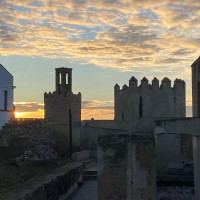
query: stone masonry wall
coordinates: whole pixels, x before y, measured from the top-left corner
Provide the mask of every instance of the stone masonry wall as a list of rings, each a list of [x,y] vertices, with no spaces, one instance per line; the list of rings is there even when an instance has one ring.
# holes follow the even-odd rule
[[[98,138],[97,154],[98,176],[98,200],[108,200],[112,199],[121,200],[156,200],[156,154],[154,137],[150,135],[134,135],[123,134],[119,135],[103,135]]]
[[[82,180],[82,175],[83,167],[82,163],[68,163],[53,174],[42,177],[36,179],[32,182],[27,183],[25,187],[20,189],[16,189],[8,194],[2,199],[7,200],[28,200],[32,199],[36,200],[65,200],[73,191],[73,190],[77,188],[77,183]]]
[[[185,117],[186,113],[185,104],[185,82],[179,79],[174,80],[174,87],[171,87],[171,81],[165,77],[162,81],[162,83],[159,88],[159,80],[152,81],[152,85],[148,84],[148,80],[145,78],[141,82],[141,84],[138,88],[137,84],[137,80],[132,80],[130,79],[128,88],[125,84],[121,90],[117,84],[114,89],[115,105],[115,120],[120,121],[130,121],[139,117]]]
[[[51,123],[68,123],[69,121],[69,109],[71,109],[72,119],[72,121],[81,121],[81,93],[77,94],[77,95],[72,93],[71,91],[68,91],[66,96],[63,95],[65,94],[61,94],[59,97],[58,94],[56,92],[52,93],[45,93],[44,95],[44,99],[45,107],[44,105],[45,113],[45,118],[46,122]]]

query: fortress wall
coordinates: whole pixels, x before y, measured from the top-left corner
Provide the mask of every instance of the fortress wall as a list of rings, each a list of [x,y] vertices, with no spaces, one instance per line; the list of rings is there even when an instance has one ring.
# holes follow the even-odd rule
[[[164,129],[166,133],[180,133],[185,134],[200,135],[200,118],[181,118],[179,119],[169,119],[157,120],[157,124],[159,124]]]
[[[115,129],[128,130],[129,128],[130,123],[128,121],[124,121],[108,120],[85,120],[81,121],[81,123],[82,126],[87,126],[99,128],[108,128]]]
[[[140,87],[134,87],[129,83],[129,87],[125,86],[120,90],[119,86],[115,87],[115,120],[120,121],[129,121],[138,117],[185,117],[186,113],[185,106],[185,82],[177,78],[174,82],[174,87],[171,87],[171,81],[166,78],[162,80],[162,84],[158,88],[158,84],[152,83],[152,85],[148,85],[148,80],[142,80]]]
[[[98,136],[102,135],[115,134],[123,134],[128,132],[125,130],[116,129],[108,128],[104,128],[85,126],[80,126],[78,122],[73,122],[72,125],[72,140],[74,148],[74,150],[90,150],[93,154],[93,156],[96,156],[97,140]],[[58,124],[54,123],[50,124],[49,123],[45,125],[55,131],[54,136],[54,137],[56,141],[56,150],[62,155],[66,155],[69,151],[69,143],[70,139],[69,130],[69,124]]]

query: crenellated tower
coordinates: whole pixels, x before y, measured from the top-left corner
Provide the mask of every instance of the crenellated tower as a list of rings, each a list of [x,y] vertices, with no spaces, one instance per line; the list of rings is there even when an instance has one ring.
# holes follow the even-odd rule
[[[81,121],[81,95],[80,91],[78,94],[73,94],[72,89],[72,70],[71,68],[67,68],[61,67],[63,68],[56,68],[55,71],[55,89],[56,89],[53,93],[49,92],[49,93],[44,92],[44,101],[45,117],[45,121],[49,123],[68,123],[69,119],[69,109],[71,109],[72,117],[72,121]]]
[[[152,88],[157,89],[159,89],[159,81],[155,76],[154,79],[152,81]]]
[[[115,105],[115,120],[120,121],[129,121],[133,120],[137,118],[165,117],[186,117],[185,96],[185,82],[180,79],[175,79],[173,88],[171,85],[171,80],[166,77],[161,81],[161,85],[159,87],[159,81],[155,76],[153,80],[151,85],[145,76],[141,81],[141,83],[138,87],[138,82],[136,78],[132,76],[129,82],[129,87],[125,84],[121,90],[118,84],[115,85],[114,93]]]

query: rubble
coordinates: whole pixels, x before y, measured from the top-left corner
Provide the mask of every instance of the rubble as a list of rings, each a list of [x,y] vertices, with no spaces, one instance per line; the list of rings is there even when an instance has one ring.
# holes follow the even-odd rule
[[[16,157],[15,159],[17,162],[26,160],[30,161],[35,160],[39,160],[54,159],[58,158],[58,154],[57,153],[54,149],[56,142],[54,138],[54,132],[52,129],[48,128],[41,123],[41,121],[37,120],[39,121],[29,121],[19,122],[13,121],[8,124],[3,128],[5,129],[0,130],[0,147],[10,147],[12,146],[11,141],[13,139],[17,140],[18,139],[22,141],[23,142],[24,140],[30,143],[30,147],[26,147],[23,154]],[[17,144],[13,146],[14,149],[17,148]]]

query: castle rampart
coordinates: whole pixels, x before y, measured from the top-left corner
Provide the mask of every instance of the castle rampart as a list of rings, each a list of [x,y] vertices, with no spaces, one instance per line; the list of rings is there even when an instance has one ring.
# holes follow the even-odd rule
[[[133,119],[140,117],[186,117],[185,98],[185,82],[180,79],[175,79],[173,87],[171,87],[171,80],[166,77],[161,81],[161,85],[159,87],[159,81],[156,77],[152,80],[152,84],[149,84],[148,78],[144,77],[141,81],[141,83],[138,87],[138,82],[135,77],[131,77],[129,81],[129,87],[124,85],[120,91],[120,87],[117,83],[114,88],[115,106],[115,120],[120,121],[130,121]]]

